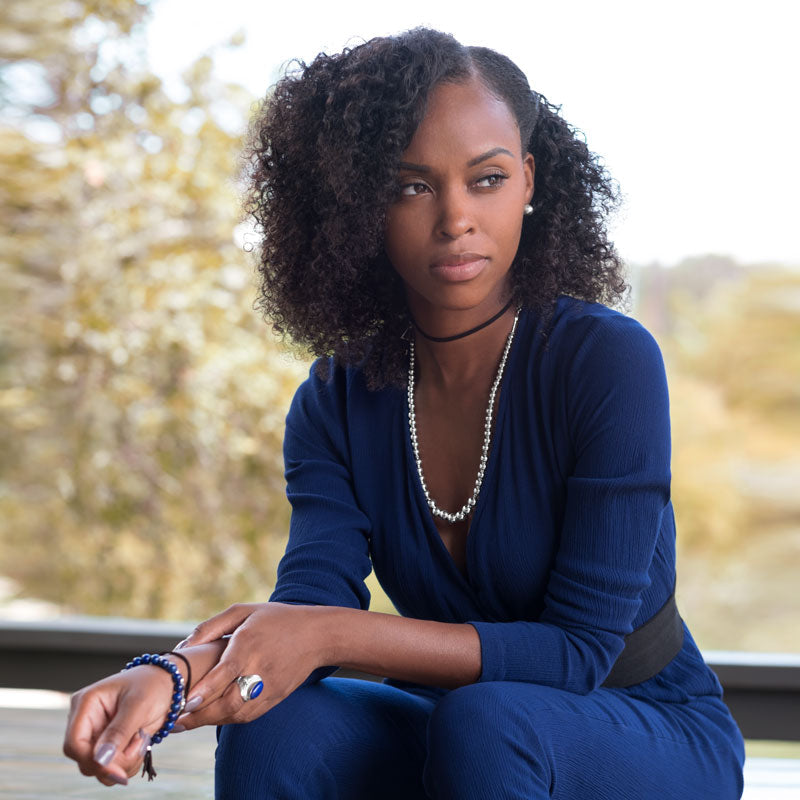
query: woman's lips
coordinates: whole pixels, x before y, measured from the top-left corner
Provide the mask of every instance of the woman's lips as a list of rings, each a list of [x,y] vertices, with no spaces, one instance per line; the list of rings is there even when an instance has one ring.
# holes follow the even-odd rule
[[[488,262],[486,258],[477,254],[469,254],[445,258],[433,264],[431,268],[434,275],[446,281],[458,282],[471,280],[482,271]]]

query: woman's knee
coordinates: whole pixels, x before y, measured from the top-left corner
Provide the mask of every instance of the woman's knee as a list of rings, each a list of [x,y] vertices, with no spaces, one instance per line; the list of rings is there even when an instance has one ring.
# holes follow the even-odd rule
[[[260,718],[244,725],[231,725],[220,728],[216,772],[217,798],[326,798],[363,798],[379,796],[374,790],[384,782],[397,787],[397,794],[382,796],[413,797],[421,785],[425,728],[432,703],[387,686],[340,679],[327,679],[318,684],[299,689]]]
[[[215,778],[217,800],[249,798],[256,799],[302,797],[303,783],[320,770],[320,759],[312,738],[307,732],[302,708],[310,699],[304,687],[259,718],[248,723],[222,726],[218,729]]]
[[[503,738],[524,733],[526,740],[533,732],[529,705],[523,710],[519,701],[515,696],[513,684],[489,682],[468,685],[452,691],[441,699],[434,710],[428,728],[428,747],[451,746],[454,742],[468,751],[473,747],[484,747],[487,735]]]
[[[545,752],[529,712],[522,711],[510,685],[501,683],[477,683],[449,692],[437,705],[428,724],[428,756],[425,772],[425,785],[430,795],[437,798],[458,797],[538,798],[546,796],[550,782],[550,773]]]

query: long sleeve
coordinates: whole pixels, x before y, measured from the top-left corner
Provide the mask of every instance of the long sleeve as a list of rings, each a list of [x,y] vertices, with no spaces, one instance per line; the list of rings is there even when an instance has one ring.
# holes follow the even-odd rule
[[[561,386],[555,388],[563,407],[575,464],[566,481],[566,502],[557,550],[548,580],[541,613],[536,622],[473,622],[482,642],[482,681],[508,680],[536,682],[580,693],[590,692],[603,682],[624,646],[623,636],[631,631],[641,604],[641,595],[650,583],[649,572],[656,543],[670,496],[670,437],[667,386],[661,354],[653,338],[635,321],[620,315],[587,316],[571,323],[572,352],[559,351],[559,359],[568,356],[559,371]]]
[[[370,523],[358,506],[354,496],[343,402],[333,387],[321,381],[312,369],[311,377],[298,388],[287,418],[284,446],[284,456],[288,498],[292,507],[289,539],[286,552],[279,565],[276,587],[270,599],[279,602],[340,606],[367,609],[371,598],[364,582],[371,569],[369,554]]]

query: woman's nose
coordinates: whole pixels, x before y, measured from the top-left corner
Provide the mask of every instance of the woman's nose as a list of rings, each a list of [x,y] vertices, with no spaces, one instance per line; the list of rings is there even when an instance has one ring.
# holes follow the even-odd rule
[[[455,239],[473,231],[475,226],[475,222],[469,196],[464,193],[456,191],[447,191],[440,194],[439,211],[437,227],[437,233],[446,238]]]

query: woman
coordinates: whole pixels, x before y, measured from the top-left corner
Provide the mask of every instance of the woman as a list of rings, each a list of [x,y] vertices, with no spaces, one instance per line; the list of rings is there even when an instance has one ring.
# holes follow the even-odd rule
[[[322,356],[294,398],[285,429],[286,478],[293,511],[288,545],[270,603],[236,605],[199,626],[180,650],[195,675],[178,729],[218,724],[217,796],[235,798],[736,798],[742,793],[743,744],[720,690],[674,607],[674,525],[670,497],[668,400],[658,346],[637,323],[600,303],[617,301],[625,289],[619,258],[605,235],[604,217],[615,203],[614,187],[585,144],[507,58],[485,48],[464,48],[448,35],[420,29],[318,59],[280,81],[255,124],[249,206],[264,235],[261,253],[262,307],[278,328]],[[73,703],[64,751],[104,783],[122,782],[138,768],[146,737],[163,723],[171,686],[166,670],[142,665],[83,689]],[[365,579],[372,567],[402,616],[369,613]],[[330,677],[334,664],[387,676],[384,685]]]

